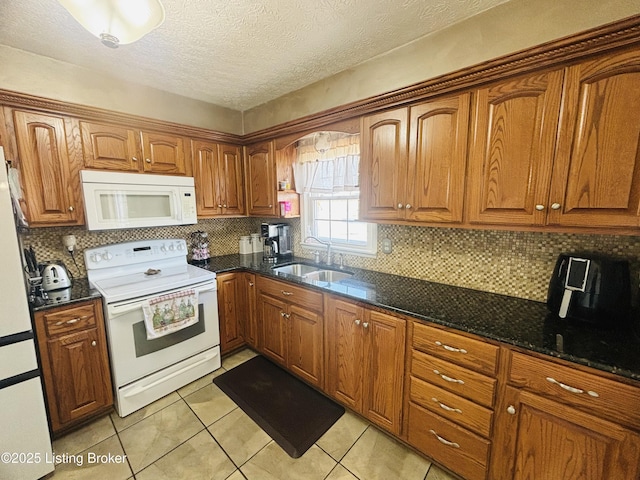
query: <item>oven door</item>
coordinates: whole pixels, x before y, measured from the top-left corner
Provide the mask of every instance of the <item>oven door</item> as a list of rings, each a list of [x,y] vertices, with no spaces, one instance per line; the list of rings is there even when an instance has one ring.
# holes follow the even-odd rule
[[[113,377],[116,388],[120,388],[136,380],[168,367],[215,346],[220,344],[216,280],[187,287],[195,289],[198,293],[199,321],[195,324],[159,338],[148,340],[144,320],[142,305],[144,301],[156,296],[149,296],[105,305],[105,313]],[[176,289],[157,293],[162,295],[183,290]]]

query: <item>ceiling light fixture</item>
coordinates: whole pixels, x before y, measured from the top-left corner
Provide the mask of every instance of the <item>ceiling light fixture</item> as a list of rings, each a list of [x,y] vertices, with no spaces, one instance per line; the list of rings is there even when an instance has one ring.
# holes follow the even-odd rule
[[[101,40],[103,44],[111,48],[116,48],[121,44],[128,44],[138,40],[162,24],[165,17],[164,7],[159,0],[58,0],[82,26]]]

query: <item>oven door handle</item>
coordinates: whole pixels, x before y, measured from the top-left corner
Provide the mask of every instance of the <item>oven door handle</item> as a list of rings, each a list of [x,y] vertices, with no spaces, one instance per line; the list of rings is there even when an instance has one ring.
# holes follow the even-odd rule
[[[134,302],[136,303],[122,305],[120,306],[116,305],[112,305],[108,306],[109,318],[115,318],[134,311],[142,309],[143,302]],[[200,294],[206,292],[213,291],[217,290],[217,286],[214,282],[212,285],[202,288],[196,289],[197,293]]]

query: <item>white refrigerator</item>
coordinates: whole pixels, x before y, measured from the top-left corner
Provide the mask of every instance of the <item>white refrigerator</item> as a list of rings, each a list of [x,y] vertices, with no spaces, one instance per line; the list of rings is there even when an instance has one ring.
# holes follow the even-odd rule
[[[19,246],[15,226],[7,176],[7,171],[3,149],[0,147],[0,371],[0,479],[31,480],[40,478],[54,470],[51,443],[30,315]]]

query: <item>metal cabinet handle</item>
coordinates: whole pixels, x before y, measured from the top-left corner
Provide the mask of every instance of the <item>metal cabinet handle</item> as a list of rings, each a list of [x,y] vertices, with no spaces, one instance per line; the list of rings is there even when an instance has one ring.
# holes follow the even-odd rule
[[[592,397],[599,397],[598,393],[594,391],[585,391],[581,389],[570,386],[558,381],[551,377],[546,377],[546,380],[550,382],[559,386],[565,390],[575,394],[579,394],[586,393]]]
[[[561,204],[557,203],[553,203],[551,206],[551,209],[554,210],[559,210],[561,208]]]
[[[227,204],[223,204],[223,208],[227,208]]]
[[[95,347],[97,344],[95,340],[93,341],[92,341],[91,345]]]
[[[442,347],[446,350],[451,351],[449,352],[461,353],[465,354],[468,353],[465,349],[457,348],[444,344],[439,341],[436,341],[435,344]]]
[[[291,292],[286,291],[282,290],[281,289],[281,293],[286,296],[290,296],[294,294]]]
[[[68,209],[68,211],[72,212],[76,209],[72,206],[69,206]]]
[[[249,286],[252,287],[254,286],[254,282],[249,282]]]
[[[269,203],[268,208],[272,208],[273,206],[274,205],[270,204]]]
[[[460,448],[460,447],[459,443],[451,442],[439,436],[434,430],[430,429],[429,432],[433,434],[440,442],[448,446],[450,446],[456,448]]]
[[[368,322],[363,322],[363,328],[368,328],[369,324]]]
[[[218,204],[218,208],[222,208],[222,204]]]
[[[461,385],[465,384],[463,380],[453,378],[441,373],[437,370],[433,370],[433,372],[437,375],[438,375],[444,380],[448,382],[461,384]]]
[[[537,204],[536,206],[535,204],[535,209],[539,211],[541,211],[545,209],[545,206],[541,204]]]
[[[133,162],[137,162],[138,161],[137,157],[133,156],[132,159]]]
[[[507,409],[507,413],[514,415],[516,412],[515,407],[513,405],[509,405]]]
[[[149,158],[147,158],[145,159],[146,163],[149,163],[150,165],[151,161]]]
[[[412,207],[410,204],[406,204],[405,207],[405,209],[411,209]]]
[[[433,397],[432,400],[433,401],[438,404],[441,408],[449,412],[459,413],[462,414],[462,412],[461,410],[457,408],[453,408],[446,405],[440,402],[439,401],[437,398]]]
[[[356,319],[354,323],[358,326],[361,324],[361,320],[360,319]]]
[[[402,203],[398,203],[398,209],[400,209],[404,208],[404,205]]]

